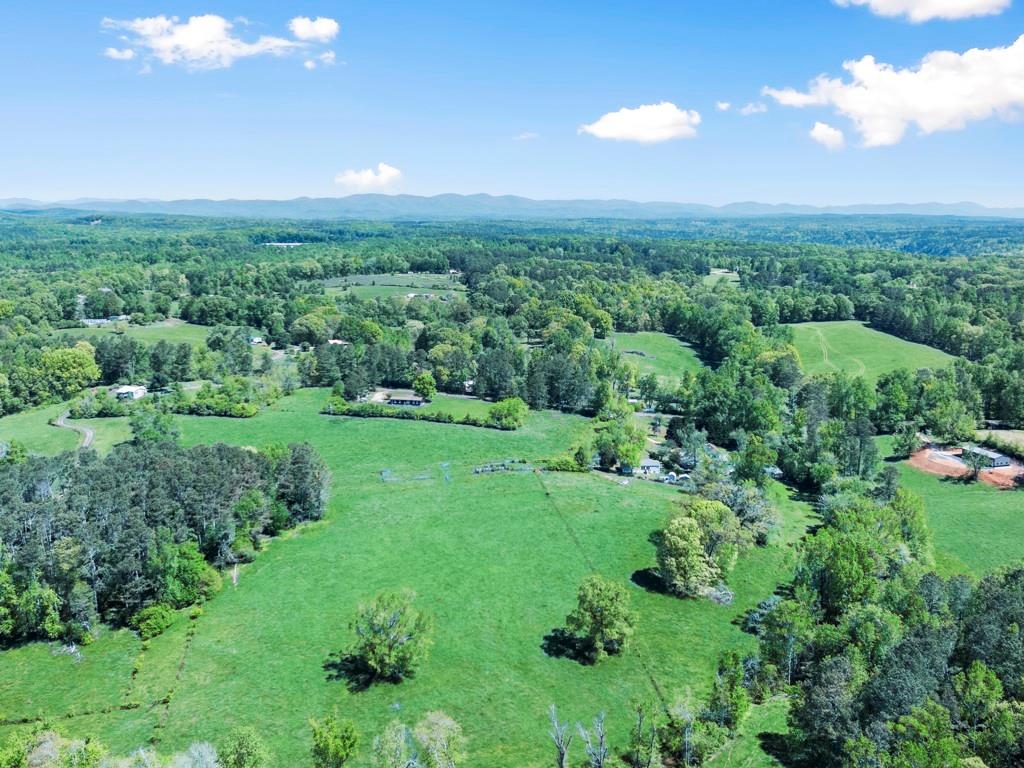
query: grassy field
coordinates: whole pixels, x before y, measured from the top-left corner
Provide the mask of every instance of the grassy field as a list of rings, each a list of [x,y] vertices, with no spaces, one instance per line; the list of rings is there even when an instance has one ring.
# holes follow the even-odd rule
[[[309,439],[333,468],[332,495],[327,518],[274,542],[206,607],[188,643],[185,618],[146,649],[136,678],[130,672],[142,644],[127,632],[110,632],[84,650],[81,663],[40,643],[0,653],[0,713],[5,718],[40,715],[55,718],[69,734],[93,734],[121,753],[156,737],[161,751],[174,751],[197,739],[221,740],[234,725],[249,724],[265,735],[280,765],[298,765],[308,751],[307,717],[333,710],[356,721],[368,741],[393,717],[414,721],[425,711],[442,708],[461,722],[469,738],[470,768],[538,768],[550,764],[546,709],[556,702],[564,719],[585,721],[606,710],[613,744],[623,745],[628,728],[628,703],[633,696],[689,697],[697,704],[709,688],[717,654],[725,648],[753,648],[754,640],[737,629],[736,617],[768,595],[792,569],[795,542],[809,521],[809,509],[774,488],[786,520],[777,542],[744,555],[730,581],[737,597],[734,606],[673,599],[632,586],[631,574],[654,564],[648,534],[662,523],[680,497],[666,486],[638,481],[622,487],[606,476],[521,473],[473,475],[475,465],[508,458],[535,460],[560,452],[589,427],[584,419],[555,413],[532,413],[523,429],[510,433],[450,425],[318,416],[325,390],[303,390],[250,420],[179,417],[186,444],[222,441],[244,445]],[[352,641],[349,623],[357,603],[385,587],[415,589],[418,603],[436,616],[435,648],[416,677],[398,686],[382,685],[355,694],[324,671],[325,661]],[[594,570],[629,586],[640,619],[635,642],[626,653],[592,668],[543,654],[543,636],[563,622],[581,578]],[[763,752],[758,763],[755,733],[743,740],[742,762],[718,765],[771,766]],[[777,712],[757,710],[753,731],[780,728]],[[139,701],[138,709],[116,709],[124,701]]]
[[[702,282],[708,286],[714,286],[721,282],[726,282],[737,286],[740,282],[739,274],[734,271],[722,268],[712,268],[710,274],[706,275],[702,278]]]
[[[815,374],[842,371],[855,375],[863,375],[873,382],[882,374],[899,368],[915,369],[926,367],[942,367],[952,362],[952,357],[943,352],[927,346],[909,342],[867,327],[859,321],[828,322],[792,324],[794,343],[800,355],[804,371],[808,374]]]
[[[196,346],[204,345],[210,330],[207,326],[194,325],[178,319],[169,319],[162,322],[142,326],[123,323],[97,328],[78,328],[60,329],[54,332],[55,335],[66,335],[88,339],[116,333],[121,333],[147,344],[153,344],[162,340],[174,343],[186,342]]]
[[[464,286],[454,276],[447,274],[417,273],[412,274],[356,275],[330,279],[325,281],[325,288],[328,294],[336,295],[347,292],[362,299],[385,298],[393,296],[405,297],[409,293],[430,293],[450,296],[465,290]]]
[[[80,435],[72,430],[52,426],[47,422],[56,418],[67,408],[66,404],[57,404],[25,411],[0,418],[0,442],[15,440],[24,444],[29,452],[43,454],[54,454],[76,448],[80,440]]]
[[[626,360],[636,364],[641,375],[654,373],[663,381],[677,381],[683,372],[698,370],[703,365],[690,346],[667,334],[656,332],[641,332],[637,333],[613,333],[610,341]]]
[[[964,573],[980,576],[994,569],[1024,559],[1024,491],[1002,490],[982,482],[966,483],[929,474],[900,461],[901,484],[923,498],[929,527],[933,536],[937,569],[944,575]],[[890,454],[891,437],[881,437],[877,439],[882,457]]]

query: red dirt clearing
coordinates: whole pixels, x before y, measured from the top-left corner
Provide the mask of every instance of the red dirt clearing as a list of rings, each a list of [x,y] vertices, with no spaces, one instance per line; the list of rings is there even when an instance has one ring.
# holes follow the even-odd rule
[[[968,476],[970,471],[960,459],[961,449],[940,450],[926,447],[911,456],[909,463],[916,468],[932,475],[961,478]],[[1016,477],[1024,472],[1024,465],[1014,462],[1008,467],[983,469],[978,475],[981,481],[993,486],[1005,489],[1014,487]]]

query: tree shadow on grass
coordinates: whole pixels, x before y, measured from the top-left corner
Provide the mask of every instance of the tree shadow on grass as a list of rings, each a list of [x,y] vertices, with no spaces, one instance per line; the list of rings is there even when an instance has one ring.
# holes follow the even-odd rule
[[[653,568],[649,568],[636,571],[631,575],[631,581],[636,585],[651,593],[669,596],[671,594],[657,570]]]
[[[792,738],[787,734],[768,732],[759,732],[757,737],[763,751],[787,768],[810,768],[805,761],[800,760],[796,757]]]
[[[586,666],[591,666],[595,662],[582,640],[563,628],[556,628],[543,638],[541,649],[547,656],[555,658],[567,658]]]
[[[331,655],[323,665],[327,680],[331,682],[345,680],[350,691],[359,692],[367,690],[375,682],[379,680],[363,659],[357,655],[338,652]]]

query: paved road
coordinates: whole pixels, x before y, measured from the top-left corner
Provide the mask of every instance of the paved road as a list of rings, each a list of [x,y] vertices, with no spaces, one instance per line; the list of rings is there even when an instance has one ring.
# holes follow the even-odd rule
[[[64,411],[55,421],[56,426],[78,432],[81,435],[80,448],[87,448],[91,446],[93,442],[95,434],[93,429],[85,426],[68,424],[66,420],[70,416],[70,411]]]

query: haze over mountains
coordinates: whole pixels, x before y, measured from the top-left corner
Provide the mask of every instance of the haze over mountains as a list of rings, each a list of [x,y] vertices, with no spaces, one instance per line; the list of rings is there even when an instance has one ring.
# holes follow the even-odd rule
[[[615,219],[734,218],[765,216],[856,215],[905,215],[971,217],[1024,218],[1024,208],[991,208],[975,203],[905,203],[822,206],[741,202],[720,206],[685,203],[582,199],[572,200],[537,200],[515,196],[441,194],[434,196],[360,194],[351,196],[322,198],[298,198],[289,200],[195,199],[174,200],[132,199],[79,199],[48,202],[20,198],[0,199],[0,209],[20,212],[64,210],[116,213],[139,213],[275,219],[573,219],[600,218]]]

